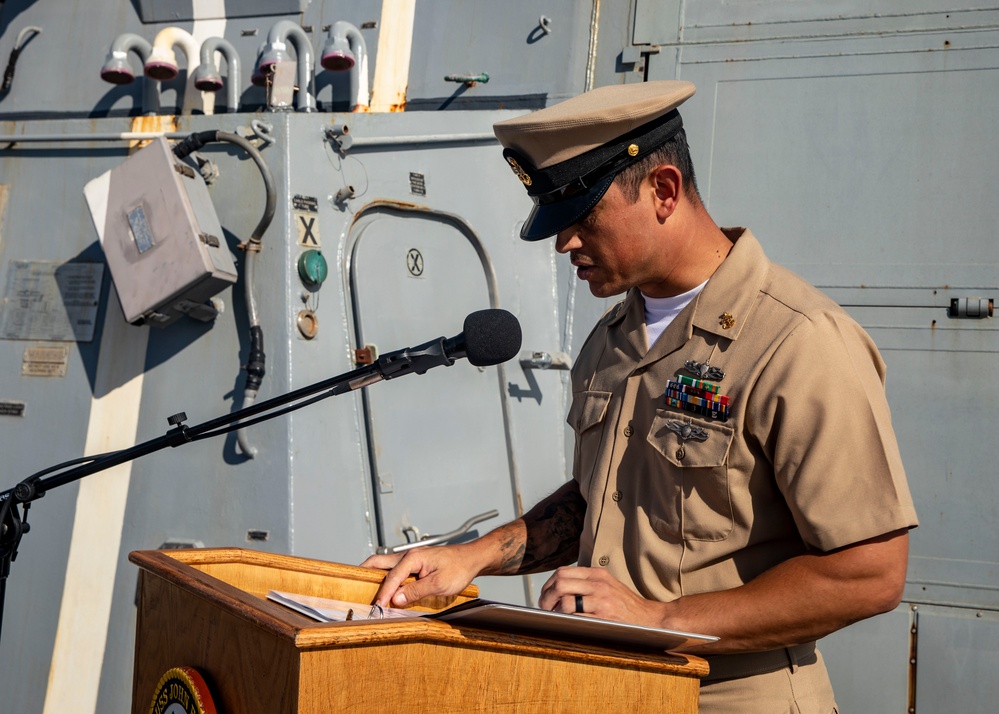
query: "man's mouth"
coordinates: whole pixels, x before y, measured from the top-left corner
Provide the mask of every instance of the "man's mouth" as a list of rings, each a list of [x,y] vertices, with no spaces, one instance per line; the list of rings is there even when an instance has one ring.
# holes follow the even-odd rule
[[[571,263],[577,270],[577,276],[582,279],[585,279],[591,273],[595,266],[587,260],[574,255],[569,257]]]

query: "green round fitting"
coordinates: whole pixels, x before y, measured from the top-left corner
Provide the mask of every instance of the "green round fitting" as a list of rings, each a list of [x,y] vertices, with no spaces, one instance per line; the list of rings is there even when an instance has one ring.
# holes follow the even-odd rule
[[[307,250],[301,254],[298,263],[298,270],[299,276],[303,282],[308,287],[319,287],[326,280],[328,273],[328,266],[326,261],[321,252],[317,250]]]

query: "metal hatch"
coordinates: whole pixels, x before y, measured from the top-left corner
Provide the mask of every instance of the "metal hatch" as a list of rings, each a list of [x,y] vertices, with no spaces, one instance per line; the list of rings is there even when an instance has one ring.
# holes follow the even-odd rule
[[[503,366],[481,368],[460,359],[455,365],[364,389],[363,406],[380,546],[394,546],[452,530],[470,518],[497,509],[500,516],[482,525],[483,532],[519,515],[515,474],[511,463]],[[467,313],[497,305],[495,280],[491,263],[477,236],[463,220],[448,214],[396,203],[380,203],[367,206],[354,222],[347,240],[348,274],[357,348],[372,346],[383,352],[412,346],[443,335],[449,337],[459,333]],[[524,579],[489,578],[476,581],[489,597],[517,602],[526,599]]]

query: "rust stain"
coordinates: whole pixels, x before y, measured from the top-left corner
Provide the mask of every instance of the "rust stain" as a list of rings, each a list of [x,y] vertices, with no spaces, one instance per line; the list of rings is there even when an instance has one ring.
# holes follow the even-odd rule
[[[177,119],[176,115],[159,115],[155,116],[138,116],[133,118],[132,123],[132,132],[165,132],[163,133],[177,131]],[[143,147],[149,143],[149,140],[132,140],[129,145],[129,152],[131,153],[138,149]]]
[[[352,229],[362,216],[367,216],[372,210],[376,210],[380,208],[387,208],[413,212],[430,213],[435,213],[428,206],[414,203],[387,199],[377,199],[365,205],[359,210],[355,212],[350,224]]]

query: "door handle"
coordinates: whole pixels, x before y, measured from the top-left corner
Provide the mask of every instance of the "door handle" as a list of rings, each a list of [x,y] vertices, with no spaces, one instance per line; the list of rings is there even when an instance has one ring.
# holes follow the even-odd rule
[[[473,525],[495,517],[499,515],[498,510],[494,509],[487,512],[474,516],[466,521],[458,528],[447,533],[435,535],[425,535],[418,541],[391,546],[382,546],[376,549],[376,554],[389,554],[400,553],[418,547],[437,545],[445,543],[467,532]]]

